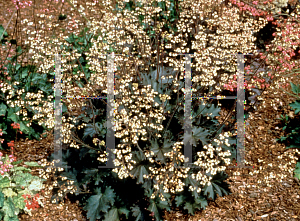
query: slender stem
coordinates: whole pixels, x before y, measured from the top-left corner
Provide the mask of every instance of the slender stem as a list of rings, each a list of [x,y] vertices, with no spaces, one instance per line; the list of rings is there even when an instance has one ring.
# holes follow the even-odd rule
[[[5,61],[7,61],[7,58],[11,49],[12,45],[13,44],[11,44],[6,56]],[[14,36],[16,29],[16,25],[14,28],[13,36]],[[16,23],[17,25],[17,20]]]
[[[17,10],[16,26],[16,63],[17,65],[18,58],[18,54],[17,50],[18,46],[18,41],[17,43],[18,39],[18,22],[19,14],[19,10]],[[21,42],[22,44],[22,40],[21,38]],[[16,67],[15,65],[15,69],[16,71]]]
[[[169,120],[169,121],[166,128],[165,128],[163,132],[163,137],[165,133],[170,123],[170,122],[172,119],[179,106],[179,102],[178,104],[179,98],[179,85],[181,84],[178,84],[177,89],[177,103],[174,111],[173,114]],[[179,72],[178,73],[179,75]],[[177,76],[176,77],[177,79]],[[178,80],[179,82],[179,79]]]
[[[84,79],[87,81],[85,82],[90,82],[86,79],[85,74],[85,72],[83,68],[81,63],[77,57],[76,56],[77,62],[78,62],[80,67],[81,67],[82,72],[84,73]],[[93,87],[91,87],[93,93],[95,93],[95,91]],[[70,45],[72,46],[72,50],[73,48],[74,50],[73,45]]]
[[[7,100],[4,96],[0,94],[1,98],[2,97],[6,102]]]
[[[74,133],[72,131],[71,136],[72,138],[83,146],[93,150],[98,151],[98,150],[82,142],[80,139],[76,138]]]
[[[138,140],[137,142],[137,146],[143,157],[144,160],[145,158],[145,156],[143,151],[140,147],[138,143]]]
[[[6,27],[3,32],[0,38],[1,40],[7,28],[13,17],[15,13],[18,9],[15,9],[15,10],[12,15],[7,25],[6,26]]]
[[[172,115],[168,122],[168,123],[165,129],[164,128],[163,137],[165,133],[168,128],[170,123],[176,112],[179,107],[179,104],[177,103],[175,110]],[[182,102],[184,98],[182,98],[180,104]]]
[[[260,64],[252,76],[252,78],[250,79],[251,81],[254,75],[255,75],[263,63],[261,60]],[[253,105],[252,104],[253,108],[258,100],[257,96],[256,98],[255,96],[255,101]],[[263,93],[265,91],[266,87],[265,87],[262,92]],[[269,53],[268,51],[267,54]]]
[[[93,114],[93,126],[96,132],[97,131],[99,133],[101,132],[99,131],[95,124],[95,118],[94,107],[90,99],[89,98],[89,102],[91,106]]]
[[[208,101],[205,105],[205,106],[202,110],[195,118],[197,118],[203,111],[206,107],[208,103]],[[212,101],[212,99],[210,102],[211,105]]]
[[[227,116],[225,118],[218,128],[213,134],[214,137],[208,142],[211,143],[215,138],[219,136],[218,132],[220,129],[224,124],[227,120],[229,116],[231,116],[232,113],[234,108],[235,108],[236,102],[231,108],[230,112],[228,112]]]

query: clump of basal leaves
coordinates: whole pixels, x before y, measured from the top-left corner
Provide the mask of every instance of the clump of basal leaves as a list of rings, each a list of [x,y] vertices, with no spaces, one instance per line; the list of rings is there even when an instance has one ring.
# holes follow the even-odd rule
[[[292,96],[298,97],[299,99],[294,102],[290,103],[289,106],[294,110],[294,114],[296,114],[291,119],[289,115],[283,116],[282,114],[280,119],[282,123],[282,130],[284,130],[286,135],[281,137],[275,140],[279,142],[279,143],[283,143],[286,145],[286,149],[293,148],[300,148],[300,113],[299,115],[300,109],[300,97],[299,98],[300,91],[300,86],[296,85],[291,82],[290,83],[292,91],[295,94]],[[299,178],[300,180],[300,163],[299,159],[296,165],[296,169],[294,171],[295,175],[293,176]]]
[[[0,182],[0,220],[9,221],[18,221],[18,214],[25,212],[31,215],[31,211],[35,208],[39,208],[39,205],[43,206],[41,199],[43,198],[38,194],[43,188],[43,182],[46,180],[36,176],[30,175],[31,169],[27,168],[21,165],[22,160],[15,162],[13,158],[9,159],[10,156],[2,157],[1,151],[0,158],[1,165],[6,166],[10,169],[1,169]],[[34,162],[24,162],[25,165],[32,167],[42,167],[38,163]],[[26,200],[27,196],[30,198]],[[27,202],[30,201],[30,204]]]
[[[131,144],[132,159],[136,162],[129,172],[130,176],[121,180],[112,168],[97,168],[106,164],[98,161],[99,153],[103,153],[107,149],[104,143],[100,141],[96,149],[93,140],[106,140],[106,104],[100,99],[93,100],[91,105],[81,107],[85,113],[76,118],[75,128],[70,129],[85,143],[79,149],[71,148],[63,150],[62,163],[72,168],[61,172],[56,172],[57,177],[64,177],[68,179],[58,179],[58,186],[54,188],[53,200],[57,202],[62,201],[66,195],[73,201],[78,200],[86,213],[87,218],[92,221],[98,219],[110,221],[127,220],[163,220],[164,211],[176,207],[193,215],[196,210],[205,209],[208,204],[208,200],[215,200],[217,195],[222,196],[230,194],[229,186],[224,180],[228,177],[224,171],[218,172],[214,175],[209,170],[202,173],[211,179],[209,184],[202,184],[190,175],[198,173],[201,169],[192,166],[183,180],[185,185],[182,191],[172,194],[153,188],[157,183],[155,178],[145,178],[152,173],[150,168],[162,169],[171,164],[178,167],[185,166],[181,160],[174,162],[166,155],[172,153],[175,142],[184,140],[184,94],[181,90],[184,86],[184,80],[179,80],[177,89],[178,93],[173,92],[172,80],[165,79],[156,81],[156,69],[151,69],[151,74],[140,73],[142,78],[137,78],[138,88],[150,85],[152,89],[158,93],[154,100],[160,106],[164,106],[164,114],[166,118],[162,123],[164,128],[160,138],[155,136],[145,141],[138,141],[139,148]],[[214,138],[222,132],[224,125],[220,125],[216,119],[221,109],[211,102],[192,101],[192,133],[188,138],[188,142],[192,144],[193,162],[198,160],[197,152],[206,152],[204,146],[210,144],[217,146]],[[229,160],[235,158],[236,137],[229,137],[227,142],[231,145],[221,145],[222,152],[230,151]],[[72,35],[67,41],[78,47],[74,42],[79,40]],[[173,71],[167,67],[159,76],[166,75]],[[163,100],[158,96],[163,94],[171,96],[170,100]],[[115,147],[123,143],[123,139],[115,138]],[[73,186],[68,188],[60,195],[61,186]],[[86,56],[82,56],[80,62],[87,64]],[[83,123],[87,125],[82,129],[76,128]],[[177,154],[182,156],[184,151],[182,147]],[[128,88],[133,91],[133,83],[129,83]],[[54,159],[54,154],[48,158],[49,162]],[[145,155],[150,152],[154,153],[149,158]],[[225,162],[220,160],[219,166],[224,166]],[[128,7],[132,6],[133,2],[129,1]],[[201,91],[199,85],[196,90]],[[212,159],[216,159],[215,152]],[[192,186],[192,192],[188,186]],[[86,69],[88,75],[90,70]],[[198,188],[202,190],[197,192]],[[151,198],[154,193],[155,197]],[[72,181],[70,185],[68,181]]]
[[[187,177],[182,179],[185,185],[182,191],[172,194],[161,191],[156,193],[154,186],[158,182],[154,179],[146,178],[151,172],[149,168],[162,168],[174,163],[166,154],[173,152],[173,147],[176,142],[184,140],[184,93],[180,91],[184,86],[184,80],[179,80],[178,94],[169,89],[172,87],[168,80],[156,81],[156,70],[152,70],[151,74],[141,73],[142,80],[136,82],[140,87],[149,85],[158,93],[154,99],[160,106],[164,105],[166,120],[162,121],[163,128],[169,127],[161,132],[162,137],[153,137],[146,141],[138,141],[141,151],[133,145],[131,153],[135,163],[129,172],[132,176],[120,179],[117,174],[110,169],[97,167],[105,165],[97,160],[99,153],[105,151],[105,145],[101,144],[97,148],[93,149],[83,146],[78,149],[71,148],[63,152],[63,164],[72,167],[64,172],[57,172],[57,176],[67,177],[67,180],[59,180],[57,189],[54,186],[54,193],[59,192],[59,186],[66,185],[69,179],[73,182],[75,196],[71,194],[71,188],[61,195],[54,194],[53,199],[60,202],[66,194],[72,200],[79,200],[80,204],[87,213],[87,218],[94,221],[97,219],[113,221],[118,220],[148,220],[153,217],[157,220],[163,220],[164,211],[169,210],[173,207],[178,207],[193,215],[196,210],[205,209],[208,204],[208,200],[215,200],[217,195],[222,196],[230,194],[229,186],[224,180],[228,177],[224,170],[213,175],[211,171],[202,173],[211,178],[210,184],[202,185],[190,174],[200,172],[200,168],[190,168]],[[216,105],[205,103],[192,103],[192,133],[187,140],[192,144],[193,156],[193,163],[198,159],[197,152],[206,152],[204,145],[211,144],[217,146],[216,142],[211,140],[223,130],[215,117],[219,116],[220,108]],[[83,130],[76,130],[78,135],[88,146],[93,147],[93,139],[105,140],[106,136],[106,105],[100,100],[94,100],[93,104],[97,107],[85,106],[81,109],[87,112],[78,117],[75,128],[82,123],[87,123]],[[231,161],[235,156],[235,145],[236,141],[235,137],[228,137],[230,145],[222,145],[222,151],[229,151]],[[168,94],[172,99],[162,101],[159,94]],[[146,158],[147,151],[152,151],[154,155]],[[182,161],[178,160],[175,165],[183,167]],[[122,143],[121,139],[116,138],[116,146]],[[93,122],[93,115],[97,115],[95,126]],[[133,83],[129,83],[129,88],[133,89]],[[178,154],[183,155],[183,147]],[[224,166],[225,162],[221,160],[220,165]],[[193,186],[194,190],[190,191],[189,186]],[[167,75],[163,70],[161,75]],[[201,189],[200,194],[195,190]],[[165,72],[172,71],[166,68]],[[155,198],[150,197],[155,193]],[[165,197],[163,201],[160,196]],[[181,101],[180,105],[176,102]],[[53,159],[52,155],[49,160]]]

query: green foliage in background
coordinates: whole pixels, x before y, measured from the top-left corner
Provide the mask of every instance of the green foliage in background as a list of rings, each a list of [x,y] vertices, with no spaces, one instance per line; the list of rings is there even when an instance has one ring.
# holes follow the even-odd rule
[[[5,91],[1,90],[0,93],[0,128],[3,134],[1,138],[5,141],[0,145],[0,149],[8,149],[7,143],[15,139],[15,130],[7,126],[15,122],[20,124],[20,130],[23,134],[18,136],[18,138],[24,138],[40,140],[41,134],[42,134],[50,130],[44,123],[40,125],[38,119],[32,118],[40,113],[34,107],[26,102],[30,101],[26,96],[27,93],[36,94],[43,94],[38,105],[41,109],[44,103],[49,101],[48,97],[50,95],[54,96],[54,87],[55,67],[52,68],[48,74],[44,73],[42,74],[37,72],[38,67],[33,65],[22,66],[17,62],[17,58],[28,51],[27,49],[23,50],[19,45],[16,50],[17,54],[14,56],[6,58],[9,62],[4,65],[3,66],[0,71],[3,73],[7,72],[8,73],[6,77],[2,73],[0,76],[0,81],[10,84],[11,89]],[[72,33],[69,37],[65,39],[72,46],[60,45],[61,49],[65,48],[66,51],[72,51],[74,46],[81,55],[83,56],[78,59],[68,62],[79,65],[73,68],[72,73],[79,76],[79,68],[83,68],[86,79],[89,79],[91,74],[84,52],[88,50],[92,45],[90,41],[92,37],[96,40],[97,36],[92,36],[92,34],[85,34],[89,29],[84,27],[84,30],[77,36]],[[22,109],[19,105],[13,106],[7,101],[15,101],[20,100],[24,101],[25,109],[27,113],[26,120],[22,114],[16,114]],[[87,82],[83,79],[72,82],[82,88]],[[67,112],[67,106],[63,103],[62,113]],[[20,90],[23,89],[22,94],[17,94],[17,90]],[[0,36],[4,30],[0,25]],[[7,37],[6,31],[4,37]],[[12,78],[9,80],[6,78],[8,77]]]
[[[300,100],[296,100],[296,101],[289,104],[290,107],[291,105],[291,109],[295,111],[295,115],[292,120],[288,115],[284,116],[282,114],[280,119],[282,123],[282,130],[285,131],[285,136],[282,136],[278,139],[275,140],[280,143],[284,143],[286,145],[286,149],[293,148],[300,148],[300,113],[299,115],[300,109]],[[291,87],[294,94],[297,96],[300,94],[300,86],[296,85],[291,82],[290,83]],[[295,173],[294,177],[296,177],[300,180],[300,160],[298,159],[294,173]]]
[[[289,119],[291,118],[287,115],[284,117],[282,114],[280,119],[284,125],[282,129],[283,130],[285,131],[286,136],[283,136],[276,140],[287,145],[286,149],[291,148],[300,148],[300,124],[299,117],[300,115],[298,114],[300,111],[300,100],[297,100],[288,105],[292,107],[290,108],[295,111],[295,115],[294,119]],[[296,85],[291,82],[290,82],[292,89],[293,93],[297,95],[300,93],[300,86]]]

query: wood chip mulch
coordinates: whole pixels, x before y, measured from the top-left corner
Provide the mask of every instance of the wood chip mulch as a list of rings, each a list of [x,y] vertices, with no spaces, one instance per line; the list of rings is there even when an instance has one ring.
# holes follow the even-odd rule
[[[246,166],[254,166],[254,169],[234,168],[227,168],[226,172],[229,176],[226,181],[232,186],[230,188],[233,193],[227,196],[217,198],[215,202],[209,201],[208,206],[204,211],[196,212],[194,216],[183,214],[178,212],[166,213],[167,220],[211,221],[224,220],[236,220],[240,221],[249,220],[300,220],[300,183],[298,179],[293,177],[293,172],[297,159],[300,155],[297,149],[292,149],[286,150],[284,145],[274,141],[284,135],[282,129],[278,127],[280,115],[288,114],[289,116],[294,117],[294,113],[288,104],[289,104],[297,99],[282,92],[277,88],[269,89],[260,96],[264,102],[257,109],[246,121],[246,125],[245,150],[245,154]],[[300,80],[299,77],[292,79],[292,83],[299,84]],[[287,91],[291,93],[291,89],[289,85]],[[235,176],[234,172],[240,172]],[[269,181],[269,186],[266,185]],[[272,103],[276,105],[271,106]]]
[[[209,201],[207,208],[203,211],[196,212],[194,216],[180,213],[174,207],[174,211],[165,213],[165,219],[169,221],[178,220],[199,220],[203,221],[234,220],[242,221],[251,220],[300,220],[300,207],[299,200],[300,196],[299,181],[293,177],[293,172],[297,159],[294,158],[298,155],[295,149],[286,150],[284,145],[276,143],[275,139],[285,134],[278,126],[280,114],[286,114],[293,115],[289,105],[295,98],[283,93],[277,88],[272,89],[268,88],[261,96],[263,101],[246,121],[245,154],[245,158],[248,163],[247,166],[254,166],[254,169],[237,169],[227,168],[226,173],[230,175],[226,181],[231,185],[232,194],[227,196],[217,198],[215,202]],[[51,182],[49,179],[46,184],[45,192],[41,194],[44,198],[44,207],[39,208],[32,212],[32,216],[24,214],[20,215],[20,221],[54,220],[77,221],[82,221],[86,220],[86,214],[78,204],[67,199],[61,204],[54,204],[50,202],[51,194]],[[15,141],[15,154],[17,160],[32,161],[39,162],[53,152],[53,137],[50,133],[48,137],[38,141],[23,140]],[[33,22],[32,15],[37,13],[41,8],[47,8],[42,1],[35,0],[36,11],[30,12],[30,11],[22,13],[22,19],[26,18]],[[5,12],[0,15],[0,23],[5,27],[10,18],[11,13]],[[0,6],[4,10],[7,8],[13,9],[12,1],[1,1]],[[49,13],[53,14],[56,19],[60,12],[60,7],[54,8],[52,7]],[[65,14],[70,13],[70,7],[63,6],[62,13]],[[6,31],[12,36],[13,31],[13,26],[11,23]],[[22,42],[27,38],[26,34],[22,33]],[[293,82],[299,84],[299,78],[294,78]],[[84,21],[79,15],[76,20]],[[34,176],[38,174],[38,171],[33,171]],[[1,151],[5,154],[10,154],[10,152]],[[49,31],[48,36],[53,33]],[[288,91],[292,92],[289,86]],[[234,174],[234,172],[239,172],[239,174]],[[266,185],[268,180],[269,186]],[[221,115],[225,113],[225,109]]]

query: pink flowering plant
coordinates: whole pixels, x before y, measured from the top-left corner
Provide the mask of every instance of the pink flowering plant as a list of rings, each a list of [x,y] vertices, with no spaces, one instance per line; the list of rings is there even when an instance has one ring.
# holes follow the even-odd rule
[[[10,141],[8,144],[11,150],[11,155],[7,155],[4,157],[2,152],[0,152],[0,220],[18,220],[18,214],[23,211],[31,215],[31,211],[43,204],[41,200],[43,197],[37,193],[43,188],[43,182],[46,180],[36,176],[30,175],[31,169],[27,167],[42,167],[36,162],[24,162],[23,166],[19,165],[23,160],[17,161],[13,154],[14,146],[14,141]],[[18,130],[19,126],[16,122],[11,125]],[[0,128],[0,136],[2,135],[2,131]]]
[[[31,169],[23,166],[17,165],[23,161],[16,161],[16,157],[12,155],[6,155],[4,158],[2,152],[0,152],[0,206],[0,219],[9,220],[18,220],[18,214],[23,211],[31,215],[31,211],[36,208],[43,204],[41,200],[43,197],[37,193],[44,187],[42,183],[46,180],[30,174]],[[24,164],[30,167],[42,167],[38,163],[34,162],[24,162]]]
[[[274,0],[268,0],[263,2],[253,1],[252,4],[247,3],[237,0],[230,0],[232,5],[239,8],[239,11],[247,14],[250,16],[257,18],[263,18],[272,23],[276,27],[276,31],[272,35],[274,39],[270,42],[264,42],[265,44],[266,50],[257,54],[260,58],[262,62],[268,65],[272,71],[268,72],[266,78],[270,78],[270,80],[280,79],[288,77],[298,77],[299,71],[299,60],[296,56],[300,54],[300,43],[299,39],[300,35],[300,29],[299,16],[297,13],[298,9],[292,10],[295,12],[290,14],[282,13],[280,7],[276,6],[274,10]],[[270,83],[267,83],[264,78],[257,73],[257,70],[249,65],[245,67],[246,75],[252,75],[251,81],[245,80],[245,88],[248,89],[257,87],[260,89],[264,89],[270,87]],[[233,91],[237,88],[236,80],[236,76],[234,76],[234,80],[231,80],[223,86],[228,90]],[[278,86],[281,90],[286,92],[283,88],[289,87],[289,83],[286,81],[281,82],[277,81]]]

